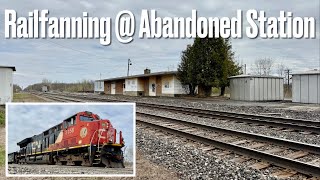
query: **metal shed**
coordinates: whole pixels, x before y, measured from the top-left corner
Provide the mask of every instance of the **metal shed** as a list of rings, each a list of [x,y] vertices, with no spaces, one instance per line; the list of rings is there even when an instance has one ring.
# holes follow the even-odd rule
[[[2,105],[6,103],[6,102],[10,102],[12,101],[13,93],[13,75],[13,71],[16,71],[15,67],[7,66],[0,66],[0,105]]]
[[[235,76],[229,77],[230,81],[230,88],[231,92],[230,98],[234,100],[255,101],[268,101],[283,100],[284,96],[283,89],[283,85],[284,81],[282,77],[272,76],[268,76],[246,75],[237,75],[239,76]]]
[[[320,70],[315,69],[315,70],[300,73],[292,74],[292,102],[311,103],[320,104]]]

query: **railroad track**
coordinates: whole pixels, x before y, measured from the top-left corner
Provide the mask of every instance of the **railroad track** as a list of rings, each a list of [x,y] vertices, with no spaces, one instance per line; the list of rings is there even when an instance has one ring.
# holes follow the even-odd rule
[[[290,171],[286,171],[286,176],[289,177],[298,173],[306,175],[310,177],[316,177],[320,178],[320,151],[320,146],[308,144],[282,139],[227,129],[215,127],[168,117],[145,113],[137,112],[137,122],[142,125],[156,129],[185,138],[189,140],[199,142],[208,146],[207,150],[218,148],[231,151],[244,157],[237,160],[241,162],[246,161],[252,158],[255,159],[260,160],[260,162],[252,165],[253,168],[258,169],[263,169],[271,166],[275,166],[290,169]],[[68,102],[84,102],[89,100],[94,101],[107,101],[106,99],[96,98],[79,98],[75,96],[70,97],[48,94],[44,97],[54,100]],[[206,116],[208,115],[208,111],[191,110],[187,108],[191,113],[207,113]],[[276,120],[272,120],[267,123],[277,122],[281,119],[286,119],[284,118],[275,118]],[[159,108],[170,110],[172,110],[160,104]],[[158,106],[151,105],[147,107],[157,108]],[[305,120],[301,120],[300,123],[307,121]],[[227,116],[230,118],[235,118],[231,116]],[[179,109],[176,111],[183,111]],[[287,122],[287,118],[284,122]]]
[[[249,114],[237,113],[220,111],[200,109],[195,108],[174,106],[148,103],[136,102],[137,106],[164,110],[171,112],[175,112],[205,118],[209,118],[227,120],[246,123],[251,126],[253,125],[260,126],[258,125],[268,126],[271,128],[283,128],[280,130],[289,131],[293,131],[302,132],[305,134],[320,134],[320,122],[312,121],[311,120],[297,119],[286,118],[269,116],[265,116]],[[87,101],[112,102],[118,102],[120,101],[112,100],[100,97],[92,97],[70,94],[71,95],[59,94],[49,94],[45,93],[44,96],[50,96],[54,98],[70,98],[71,97],[77,100],[81,99]]]
[[[194,123],[182,120],[138,112],[137,115],[137,123],[185,138],[192,141],[199,142],[208,146],[204,149],[211,150],[218,148],[241,155],[246,156],[236,161],[243,163],[242,162],[252,159],[262,160],[258,163],[252,164],[252,168],[259,169],[263,169],[272,166],[276,166],[288,169],[291,169],[287,175],[289,177],[299,172],[308,176],[320,178],[320,166],[316,164],[320,162],[320,146],[313,145],[302,143],[276,138],[227,129],[219,128],[202,124]],[[306,162],[310,157],[314,160]],[[315,160],[314,157],[318,157]]]

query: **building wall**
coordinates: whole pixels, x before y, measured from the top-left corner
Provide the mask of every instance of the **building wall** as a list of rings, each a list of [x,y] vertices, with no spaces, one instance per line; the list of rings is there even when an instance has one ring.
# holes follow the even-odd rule
[[[105,81],[104,84],[104,93],[107,94],[111,94],[111,82],[107,81]]]
[[[171,96],[185,94],[187,93],[175,75],[165,75],[163,76],[155,76],[136,78],[131,78],[112,82],[110,81],[105,81],[104,84],[104,90],[105,94],[113,94],[113,90],[112,92],[111,90],[114,85],[114,94],[122,94],[132,96],[140,96],[138,95],[147,96]],[[123,87],[123,84],[125,84],[125,87]]]
[[[104,90],[104,82],[102,81],[95,81],[94,84],[94,92],[103,92]]]
[[[309,74],[304,74],[302,75],[293,75],[292,80],[292,100],[293,102],[310,103],[320,104],[320,74],[313,74],[307,75]]]
[[[125,79],[125,88],[126,86],[124,93],[126,95],[133,96],[144,95],[144,80],[141,78],[132,78],[128,79]]]
[[[185,88],[177,78],[174,74],[173,78],[174,84],[174,94],[177,95],[187,94],[188,93],[188,89],[187,86]]]
[[[162,95],[164,96],[168,95],[166,96],[173,96],[174,94],[174,80],[173,75],[170,75],[166,76],[162,76],[161,81],[161,85]]]
[[[115,84],[116,88],[115,86],[115,94],[122,94],[120,95],[124,94],[123,86],[124,82],[124,80],[118,80],[120,81],[116,81]]]
[[[10,102],[12,101],[13,93],[13,82],[12,84],[13,78],[13,70],[10,68],[0,68],[0,104],[5,104],[6,102]]]
[[[244,77],[242,78],[236,78],[230,79],[230,86],[231,92],[230,98],[234,100],[256,101],[266,101],[283,100],[283,79],[277,78],[270,78]]]

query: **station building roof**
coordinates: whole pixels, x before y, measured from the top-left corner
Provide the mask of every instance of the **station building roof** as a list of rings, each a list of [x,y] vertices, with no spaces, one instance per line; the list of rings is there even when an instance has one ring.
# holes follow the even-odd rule
[[[245,74],[241,75],[233,76],[229,77],[229,79],[238,78],[270,78],[283,79],[283,77],[276,76],[266,75],[243,75]]]
[[[0,68],[9,68],[13,70],[14,71],[16,71],[16,68],[13,66],[0,66]]]
[[[320,70],[316,69],[307,71],[303,72],[297,73],[292,73],[292,75],[307,75],[320,74]]]
[[[145,74],[141,74],[128,76],[117,77],[105,79],[99,80],[95,80],[98,81],[112,81],[121,80],[135,78],[140,78],[145,77],[156,76],[169,75],[173,75],[177,74],[177,71],[164,71],[160,72],[157,72]]]

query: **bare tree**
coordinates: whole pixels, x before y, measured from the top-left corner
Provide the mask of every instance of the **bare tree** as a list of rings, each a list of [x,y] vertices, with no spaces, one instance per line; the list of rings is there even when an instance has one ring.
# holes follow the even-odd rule
[[[286,66],[281,62],[281,63],[277,65],[277,73],[279,77],[284,77],[286,73],[286,70],[289,68]]]
[[[274,61],[270,58],[263,58],[255,60],[255,74],[262,75],[270,75],[272,66],[273,66]]]

